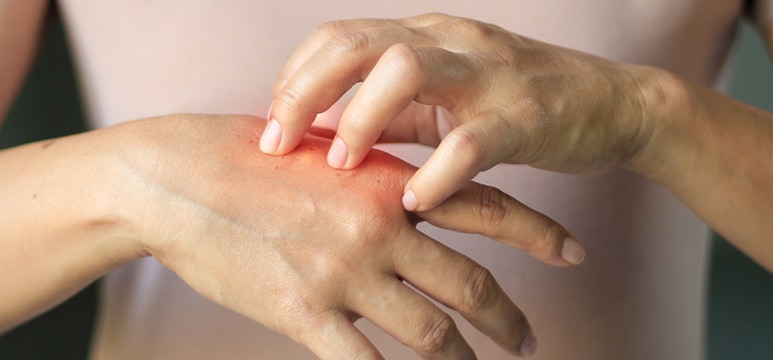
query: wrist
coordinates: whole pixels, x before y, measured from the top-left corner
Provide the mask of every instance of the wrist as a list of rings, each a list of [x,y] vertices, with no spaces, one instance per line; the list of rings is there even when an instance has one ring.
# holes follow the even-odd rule
[[[141,225],[137,220],[137,213],[142,211],[144,200],[136,189],[132,175],[122,161],[122,154],[133,149],[129,146],[121,143],[112,129],[103,129],[76,136],[83,137],[76,147],[73,168],[78,172],[77,180],[72,183],[74,200],[78,205],[72,207],[81,217],[77,223],[83,233],[83,237],[91,240],[93,245],[101,254],[103,271],[107,271],[147,255],[144,245],[141,240]]]
[[[103,182],[110,185],[103,186],[105,193],[100,197],[103,201],[96,212],[113,223],[111,237],[122,237],[122,257],[129,261],[144,257],[157,255],[162,247],[160,239],[163,232],[169,230],[165,224],[171,215],[165,204],[169,202],[159,195],[159,189],[154,184],[154,178],[162,171],[163,147],[169,146],[171,137],[157,127],[151,127],[148,120],[137,120],[101,129],[94,133],[100,137],[100,142],[108,144],[100,153],[98,162],[105,164],[105,173],[110,175]]]
[[[104,129],[109,134],[116,154],[110,155],[123,173],[120,177],[122,191],[120,200],[125,210],[124,220],[133,238],[133,249],[138,256],[152,256],[175,271],[177,259],[188,256],[192,240],[211,231],[217,210],[213,209],[222,199],[224,188],[220,182],[228,178],[221,171],[227,170],[226,163],[219,159],[238,156],[234,148],[234,134],[245,133],[244,141],[253,141],[258,138],[257,133],[262,129],[263,123],[251,118],[238,122],[247,126],[246,131],[232,131],[233,122],[218,121],[208,116],[188,114],[177,114],[133,121]],[[252,157],[251,162],[257,166],[261,163]]]
[[[688,85],[676,76],[666,71],[654,68],[641,67],[634,75],[638,90],[638,103],[641,115],[639,128],[636,138],[636,150],[633,155],[624,165],[630,170],[662,184],[673,171],[670,171],[683,153],[679,150],[680,141],[686,138],[682,135],[691,127],[686,123],[689,118],[683,115],[691,110]]]

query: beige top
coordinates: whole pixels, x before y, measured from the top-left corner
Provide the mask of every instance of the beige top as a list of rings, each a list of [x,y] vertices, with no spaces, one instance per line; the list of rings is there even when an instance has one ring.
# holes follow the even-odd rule
[[[131,119],[177,112],[236,113],[266,114],[274,77],[293,50],[317,25],[332,19],[366,17],[401,17],[427,12],[441,12],[487,21],[530,37],[619,60],[661,66],[702,85],[715,85],[733,40],[742,0],[498,0],[470,1],[448,0],[331,1],[189,0],[120,1],[60,0],[73,45],[90,118],[96,127]],[[703,223],[660,186],[622,171],[595,178],[557,175],[521,166],[500,166],[478,177],[559,220],[581,239],[587,249],[586,263],[574,269],[554,269],[490,240],[423,227],[430,234],[487,266],[512,298],[528,315],[540,342],[535,359],[699,359],[702,353],[707,232]],[[314,357],[301,346],[204,299],[153,259],[146,259],[110,274],[106,281],[93,354],[96,359],[306,359]],[[412,359],[415,354],[363,320],[359,324],[388,359]],[[507,358],[506,354],[459,317],[457,323],[481,359]],[[428,150],[413,146],[391,146],[390,151],[417,164],[426,158]]]

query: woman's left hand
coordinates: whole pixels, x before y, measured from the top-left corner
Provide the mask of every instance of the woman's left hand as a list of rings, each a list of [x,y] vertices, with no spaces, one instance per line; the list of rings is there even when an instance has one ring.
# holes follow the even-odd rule
[[[344,111],[327,158],[330,165],[336,168],[350,169],[358,165],[376,142],[415,142],[438,147],[435,152],[406,185],[402,202],[407,210],[425,210],[434,207],[464,185],[478,173],[501,162],[524,164],[556,171],[575,173],[598,173],[630,161],[646,143],[653,130],[644,110],[647,97],[653,94],[639,86],[652,84],[651,70],[644,67],[618,63],[519,36],[496,26],[472,20],[437,14],[429,14],[400,20],[356,20],[332,22],[321,27],[300,46],[282,71],[275,85],[269,124],[260,145],[264,153],[283,154],[295,148],[318,114],[327,110],[358,82],[362,84]]]

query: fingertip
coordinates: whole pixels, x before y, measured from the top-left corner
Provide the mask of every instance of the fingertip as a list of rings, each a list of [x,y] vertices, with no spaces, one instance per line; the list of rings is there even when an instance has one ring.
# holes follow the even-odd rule
[[[405,210],[413,212],[418,210],[419,204],[417,199],[413,191],[409,189],[403,194],[402,201],[403,206]]]
[[[516,354],[523,356],[529,356],[533,355],[536,351],[537,346],[537,342],[536,338],[532,329],[529,329],[527,334],[521,343],[516,350]]]
[[[330,166],[337,169],[343,169],[346,163],[348,156],[348,151],[346,145],[340,137],[335,137],[331,144],[327,157],[327,161]]]
[[[348,170],[353,169],[362,163],[366,156],[369,149],[362,155],[353,150],[340,136],[336,136],[332,142],[327,157],[328,165],[334,168]]]
[[[465,186],[470,183],[478,171],[477,161],[469,159],[458,161],[457,152],[447,145],[441,144],[429,158],[417,171],[413,176],[409,185],[418,196],[420,204],[417,210],[424,211],[432,209],[439,206]]]
[[[419,185],[417,187],[418,182],[415,183],[409,182],[407,188],[409,189],[404,192],[402,199],[403,206],[405,210],[415,212],[427,212],[439,207],[446,202],[447,199],[453,195],[453,191],[450,195],[444,195],[440,192],[438,198],[438,193],[430,191],[429,198],[427,197],[428,191]],[[421,194],[420,196],[416,196],[417,192]],[[414,191],[415,188],[419,190]]]
[[[275,154],[280,145],[282,133],[281,125],[279,123],[276,119],[272,118],[266,126],[260,140],[259,147],[262,152],[269,154]]]
[[[585,249],[577,241],[570,237],[565,237],[563,243],[560,254],[563,259],[573,265],[577,265],[583,262],[585,255]]]

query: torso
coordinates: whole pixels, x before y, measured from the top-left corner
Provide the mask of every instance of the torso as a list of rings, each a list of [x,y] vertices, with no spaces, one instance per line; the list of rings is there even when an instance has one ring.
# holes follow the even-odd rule
[[[706,87],[715,84],[728,53],[741,7],[741,0],[595,0],[490,0],[482,3],[456,0],[328,1],[282,1],[234,0],[229,2],[168,0],[120,2],[114,1],[60,0],[69,30],[92,124],[102,126],[142,117],[182,112],[266,114],[274,78],[295,47],[319,24],[333,19],[371,17],[402,17],[427,12],[442,12],[493,23],[528,37],[597,54],[615,60],[660,66]],[[535,359],[699,359],[702,347],[706,228],[694,215],[661,187],[622,171],[595,178],[558,175],[518,166],[500,166],[478,177],[559,220],[581,239],[589,252],[586,263],[574,269],[554,269],[486,239],[423,227],[426,231],[488,267],[534,325],[540,343]],[[173,274],[149,258],[111,274],[106,281],[94,356],[99,359],[168,359],[251,358],[286,359],[314,358],[302,347],[198,296]],[[364,322],[361,326],[390,360],[415,358],[411,351]],[[507,358],[502,351],[459,318],[458,324],[482,359]],[[429,150],[411,146],[392,146],[388,150],[416,164],[426,158]]]

